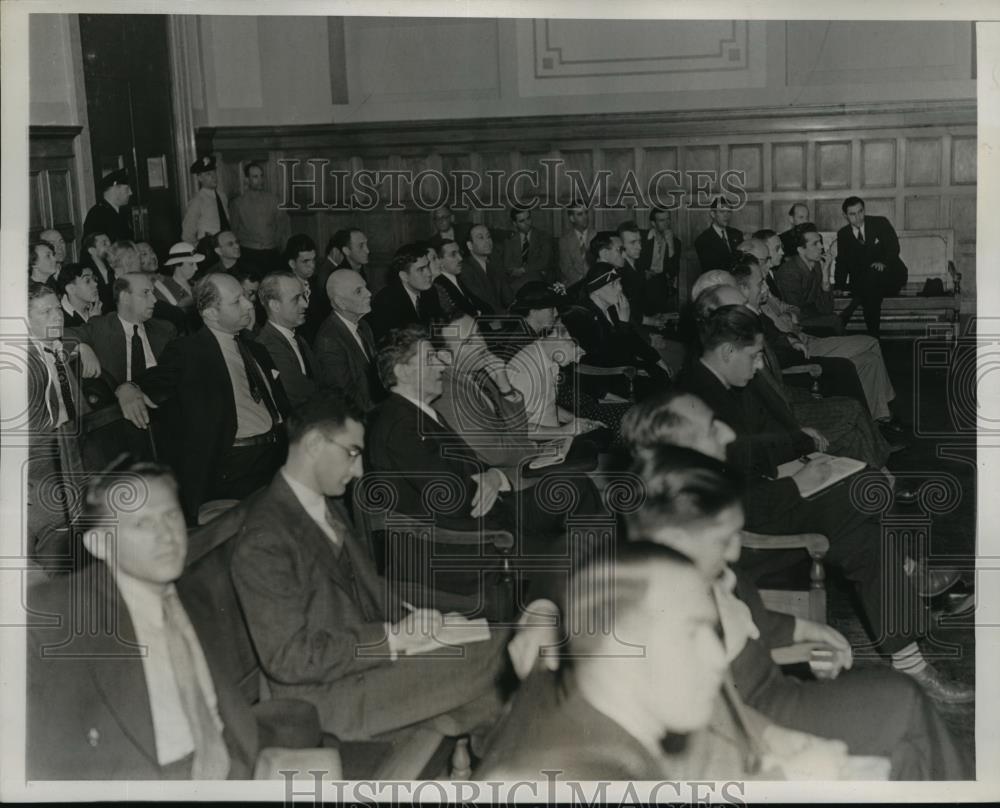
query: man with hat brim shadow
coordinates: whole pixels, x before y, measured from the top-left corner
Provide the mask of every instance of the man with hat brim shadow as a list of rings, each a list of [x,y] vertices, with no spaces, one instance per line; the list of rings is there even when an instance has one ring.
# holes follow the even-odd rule
[[[85,236],[91,233],[105,233],[112,243],[121,240],[132,240],[134,237],[128,205],[132,192],[127,171],[122,169],[105,175],[98,183],[98,189],[102,197],[90,210],[85,218],[83,232]]]
[[[562,320],[585,354],[583,364],[600,367],[634,367],[638,373],[633,382],[635,398],[640,399],[651,393],[666,387],[670,379],[670,371],[656,350],[649,344],[629,321],[628,305],[621,290],[621,276],[617,268],[608,263],[596,262],[584,280],[577,303],[564,312]],[[609,392],[626,399],[632,398],[630,386],[624,376],[585,376],[584,390],[599,398]]]
[[[221,231],[231,230],[228,208],[228,200],[224,193],[219,190],[215,158],[210,155],[199,157],[191,166],[190,171],[196,178],[199,188],[188,204],[182,223],[182,240],[197,247],[199,252],[206,256],[214,254],[210,238]]]

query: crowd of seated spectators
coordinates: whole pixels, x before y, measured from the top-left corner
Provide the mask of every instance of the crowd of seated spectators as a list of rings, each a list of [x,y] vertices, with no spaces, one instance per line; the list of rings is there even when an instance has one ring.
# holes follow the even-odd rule
[[[613,230],[593,231],[587,206],[572,204],[559,241],[533,224],[530,209],[511,208],[512,235],[499,242],[484,223],[461,227],[448,207],[434,211],[428,240],[398,246],[375,290],[367,234],[357,226],[334,233],[321,257],[309,235],[290,233],[258,163],[248,164],[246,195],[230,200],[220,191],[211,156],[191,166],[200,187],[185,216],[182,237],[162,257],[134,237],[124,215],[129,179],[120,172],[105,177],[75,264],[51,230],[29,249],[27,365],[32,436],[27,489],[27,547],[40,579],[28,592],[31,608],[55,615],[120,603],[124,622],[110,631],[64,636],[74,619],[29,630],[28,772],[38,779],[242,779],[269,774],[263,750],[283,746],[281,720],[304,715],[337,742],[396,741],[415,726],[443,726],[471,741],[474,777],[544,780],[548,768],[569,779],[959,779],[972,776],[935,706],[971,701],[972,687],[946,678],[920,653],[935,598],[956,585],[957,572],[932,568],[909,547],[884,545],[878,522],[855,507],[847,481],[830,484],[839,457],[852,458],[904,504],[910,501],[888,466],[904,445],[888,405],[894,394],[877,339],[846,335],[825,319],[829,284],[809,274],[818,233],[801,223],[791,238],[807,277],[794,287],[779,235],[767,229],[745,239],[718,201],[695,248],[705,270],[684,313],[678,240],[668,211],[653,210],[646,230],[629,219]],[[855,671],[851,645],[834,627],[765,608],[758,587],[765,576],[799,561],[795,549],[741,549],[747,531],[764,535],[821,533],[830,542],[825,561],[853,586],[874,647],[889,664]],[[204,606],[191,582],[196,562],[221,535],[227,542],[218,587],[232,588],[271,709],[249,703],[235,665],[214,647],[234,623]],[[774,650],[808,642],[807,669],[792,674],[777,664]],[[819,367],[820,387],[801,387],[791,369]],[[71,662],[42,648],[78,642]],[[902,608],[916,615],[903,629],[886,615]],[[788,474],[778,468],[817,452]],[[814,281],[802,302],[785,302]]]

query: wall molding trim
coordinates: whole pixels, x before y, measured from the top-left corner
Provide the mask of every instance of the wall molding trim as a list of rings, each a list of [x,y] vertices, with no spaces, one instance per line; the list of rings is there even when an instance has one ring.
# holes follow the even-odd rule
[[[815,133],[902,128],[976,126],[977,110],[974,102],[941,101],[801,106],[792,108],[739,108],[677,112],[543,116],[384,122],[357,124],[319,124],[284,126],[242,126],[198,128],[198,143],[214,150],[247,148],[264,149],[346,148],[357,154],[386,153],[387,149],[469,147],[481,150],[512,148],[544,148],[547,143],[605,138],[632,140],[714,136],[769,135]]]

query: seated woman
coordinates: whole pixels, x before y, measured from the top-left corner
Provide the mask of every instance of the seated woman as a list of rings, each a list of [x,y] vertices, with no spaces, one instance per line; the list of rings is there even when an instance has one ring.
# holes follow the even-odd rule
[[[150,243],[146,242],[139,242],[135,245],[139,255],[141,272],[154,273],[158,271],[159,263],[157,255]]]
[[[172,245],[159,279],[154,284],[154,292],[157,302],[154,312],[154,317],[165,319],[173,323],[180,333],[189,333],[195,330],[197,323],[191,279],[197,271],[199,263],[205,260],[205,256],[196,252],[192,246],[184,241]]]

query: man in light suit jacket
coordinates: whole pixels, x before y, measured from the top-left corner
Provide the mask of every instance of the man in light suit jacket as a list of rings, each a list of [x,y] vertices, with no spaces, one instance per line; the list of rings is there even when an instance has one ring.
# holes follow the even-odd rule
[[[27,777],[44,780],[80,780],[249,779],[258,750],[258,731],[251,709],[225,673],[229,661],[215,657],[213,645],[197,634],[173,584],[184,568],[187,538],[174,479],[163,466],[140,464],[102,475],[90,484],[85,501],[84,524],[93,526],[83,534],[83,545],[98,561],[71,576],[29,589],[30,610],[38,616],[28,633],[27,666]],[[139,508],[112,509],[116,491],[140,490]],[[109,532],[102,524],[112,517],[117,528]],[[78,629],[87,618],[87,631]]]
[[[147,273],[132,272],[116,277],[113,287],[117,310],[89,320],[81,326],[66,329],[67,334],[92,348],[100,361],[102,370],[101,379],[108,389],[97,392],[98,400],[106,404],[113,401],[111,395],[124,383],[134,381],[148,368],[154,367],[166,346],[177,336],[176,328],[169,322],[153,318],[153,311],[156,301],[151,277]],[[90,394],[92,386],[85,384],[85,390]]]
[[[570,228],[561,235],[559,241],[559,279],[568,289],[579,282],[586,276],[588,270],[587,253],[595,233],[590,226],[590,212],[586,205],[580,203],[566,209]]]
[[[361,476],[365,433],[360,414],[335,400],[310,403],[289,419],[289,457],[265,493],[251,506],[232,563],[232,577],[265,675],[275,696],[304,699],[316,705],[323,728],[343,739],[370,739],[476,703],[476,713],[489,722],[501,708],[495,680],[505,667],[506,631],[492,629],[488,641],[464,644],[461,655],[441,652],[432,635],[441,625],[441,613],[428,609],[405,610],[376,571],[368,550],[353,530],[341,500],[349,482]]]
[[[295,331],[304,323],[307,309],[306,288],[302,281],[290,272],[280,272],[267,274],[262,280],[257,295],[267,314],[267,321],[257,334],[257,341],[266,348],[280,376],[291,407],[296,410],[318,393],[318,384],[316,375],[317,361],[305,339]]]
[[[343,396],[362,412],[368,412],[384,395],[375,366],[376,347],[371,329],[364,317],[371,311],[371,294],[360,274],[350,269],[339,269],[331,273],[325,288],[333,310],[320,327],[314,343],[318,380],[321,390]]]
[[[533,226],[531,209],[513,206],[510,211],[510,218],[515,230],[514,234],[501,244],[501,261],[511,287],[514,292],[526,283],[532,281],[542,281],[548,284],[556,280],[553,271],[553,246],[551,234]]]

